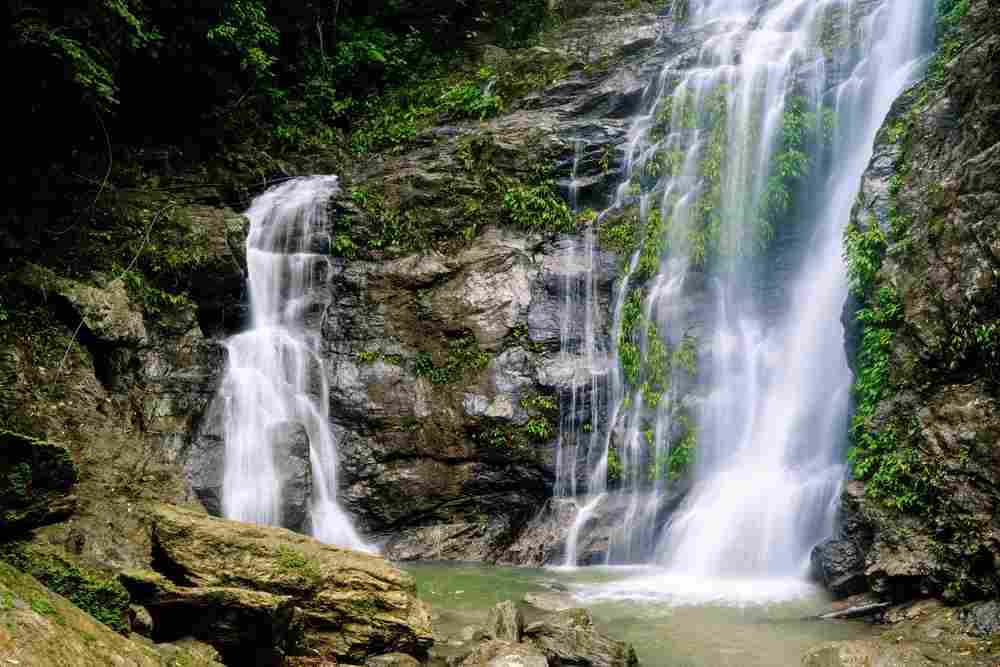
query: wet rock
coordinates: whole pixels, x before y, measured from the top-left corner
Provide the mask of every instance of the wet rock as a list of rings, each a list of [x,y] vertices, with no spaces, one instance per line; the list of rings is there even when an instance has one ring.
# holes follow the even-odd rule
[[[865,574],[865,555],[851,540],[838,539],[830,539],[816,546],[811,553],[811,563],[820,580],[836,598],[847,597],[867,590],[867,580]]]
[[[301,423],[283,422],[273,426],[269,436],[281,490],[281,526],[299,532],[308,532],[310,504],[312,495],[312,473],[310,459],[310,442],[305,428]]]
[[[185,462],[185,478],[192,491],[207,511],[214,516],[221,516],[222,509],[223,480],[225,460],[225,444],[221,434],[203,431],[196,435],[187,451]]]
[[[606,637],[594,627],[592,616],[587,609],[571,609],[547,616],[542,620],[528,625],[524,631],[525,640],[535,644],[545,655],[551,664],[584,665],[588,667],[631,667],[639,663],[632,645]]]
[[[78,477],[77,470],[68,452],[64,447],[46,441],[7,431],[0,430],[0,451],[4,452],[0,460],[0,538],[26,532],[34,528],[63,520],[73,513],[76,506],[76,498],[71,494]]]
[[[486,626],[487,634],[493,639],[514,642],[520,642],[524,628],[524,617],[514,602],[509,600],[497,604],[490,610]]]
[[[150,565],[157,573],[131,575],[127,584],[135,599],[151,611],[157,636],[166,641],[172,634],[186,632],[217,647],[225,656],[238,655],[242,661],[249,650],[278,653],[299,632],[308,654],[344,662],[363,662],[369,655],[396,652],[424,656],[433,640],[428,611],[416,598],[414,581],[379,557],[323,545],[310,538],[283,529],[249,525],[214,518],[176,507],[159,504],[147,508],[152,524],[153,559]],[[243,637],[249,626],[260,628],[260,636],[255,642]],[[187,608],[183,616],[174,616],[177,606]],[[249,625],[232,622],[236,617],[246,617]]]
[[[458,664],[462,667],[547,667],[549,663],[545,655],[536,648],[530,645],[504,641],[494,640],[482,643]]]

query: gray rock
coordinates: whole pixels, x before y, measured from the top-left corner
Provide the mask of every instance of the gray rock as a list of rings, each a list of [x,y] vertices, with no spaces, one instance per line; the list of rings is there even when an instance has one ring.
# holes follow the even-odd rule
[[[195,495],[208,512],[215,516],[222,516],[222,496],[225,450],[225,445],[221,435],[207,430],[199,433],[193,440],[186,453],[185,464],[185,474],[187,482]]]
[[[410,655],[398,652],[368,657],[365,662],[365,667],[420,667],[420,662]]]
[[[536,648],[531,645],[495,640],[481,644],[460,662],[461,667],[548,667],[548,662],[545,655]]]
[[[521,641],[524,625],[524,617],[513,601],[508,600],[497,604],[490,610],[486,627],[488,635],[493,639],[515,642]]]
[[[958,614],[959,620],[968,634],[981,637],[989,637],[1000,633],[1000,601],[990,601],[972,604],[961,609]]]
[[[573,598],[565,593],[551,592],[538,592],[536,593],[526,593],[523,599],[525,603],[543,611],[556,612],[571,609],[575,602]]]
[[[633,646],[605,636],[594,627],[593,618],[587,609],[570,609],[550,615],[542,620],[528,625],[524,632],[525,640],[535,644],[545,655],[551,664],[559,665],[563,664],[582,665],[589,667],[629,667],[639,664]]]
[[[865,574],[865,556],[854,542],[844,539],[829,539],[818,545],[811,551],[811,563],[817,577],[837,599],[842,598],[862,592],[867,589],[867,580]]]
[[[144,606],[134,604],[130,605],[131,615],[131,631],[145,637],[152,637],[154,629],[154,621],[149,611]]]
[[[312,491],[312,477],[310,459],[310,443],[305,427],[299,423],[285,422],[273,426],[269,436],[272,443],[276,467],[281,485],[282,518],[281,526],[300,532],[307,532],[309,528],[309,514]]]

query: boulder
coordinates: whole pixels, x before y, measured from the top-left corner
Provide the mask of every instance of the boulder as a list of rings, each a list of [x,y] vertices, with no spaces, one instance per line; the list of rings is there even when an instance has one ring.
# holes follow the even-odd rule
[[[460,662],[461,667],[548,667],[549,662],[544,654],[532,645],[497,640],[493,640],[481,644]]]
[[[575,602],[571,596],[565,593],[553,592],[526,593],[522,600],[527,604],[540,610],[550,612],[557,612],[573,608]]]
[[[76,506],[76,499],[71,493],[78,476],[76,468],[67,450],[62,446],[13,432],[0,430],[0,451],[4,452],[0,460],[0,538],[13,536],[43,525],[54,523],[63,520],[73,513]]]
[[[420,663],[413,656],[398,652],[369,657],[365,662],[365,667],[420,667]]]
[[[917,646],[902,643],[894,645],[868,640],[854,640],[856,641],[833,642],[812,648],[802,657],[802,667],[853,667],[859,665],[875,667],[929,667],[937,663],[922,655]]]
[[[414,580],[377,556],[329,546],[285,529],[250,525],[210,517],[190,510],[163,504],[150,504],[147,510],[152,526],[152,568],[161,576],[135,575],[129,585],[138,602],[150,609],[157,634],[170,627],[176,607],[187,606],[186,626],[197,628],[196,636],[225,652],[233,646],[231,639],[245,630],[231,626],[234,618],[245,614],[265,629],[266,642],[276,651],[289,648],[289,639],[301,633],[302,643],[294,650],[315,657],[358,664],[371,655],[399,652],[424,657],[433,640],[428,610],[417,598]]]
[[[299,615],[292,597],[234,587],[212,587],[202,588],[176,586],[160,574],[146,571],[125,571],[119,577],[134,600],[140,601],[154,618],[151,638],[155,641],[168,642],[189,636],[208,642],[218,650],[228,664],[278,664],[283,655],[295,652],[301,641],[301,627]]]
[[[965,631],[970,635],[982,637],[989,637],[1000,634],[1000,601],[993,600],[985,602],[970,604],[959,611],[958,617]]]
[[[513,601],[508,600],[495,605],[489,612],[486,628],[487,632],[492,639],[515,642],[521,641],[524,625],[524,617]]]
[[[811,562],[815,575],[834,596],[839,599],[860,593],[867,589],[867,580],[865,574],[865,556],[854,542],[844,539],[829,539],[814,547],[811,553]]]
[[[307,532],[309,528],[309,515],[312,492],[312,475],[310,459],[310,442],[305,427],[301,424],[293,422],[283,422],[273,426],[269,435],[281,488],[281,526],[299,532]]]
[[[630,667],[639,664],[633,646],[605,636],[594,627],[592,616],[588,610],[578,608],[558,612],[527,626],[524,631],[525,640],[531,642],[543,652],[552,665],[580,665],[586,667]]]
[[[183,644],[153,647],[117,633],[73,605],[63,597],[51,592],[33,578],[0,560],[0,664],[32,666],[66,665],[76,667],[105,667],[109,665],[135,667],[162,667],[167,664],[195,667],[223,667],[210,651],[195,651]]]

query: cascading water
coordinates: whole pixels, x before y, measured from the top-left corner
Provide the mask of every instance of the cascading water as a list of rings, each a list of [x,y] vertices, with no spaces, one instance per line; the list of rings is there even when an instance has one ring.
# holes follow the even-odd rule
[[[287,493],[293,485],[300,498],[300,516],[291,521],[326,543],[360,549],[367,548],[336,501],[337,452],[328,419],[328,383],[318,348],[318,331],[331,297],[326,280],[330,265],[323,248],[328,242],[328,201],[337,190],[337,178],[324,176],[290,180],[256,197],[246,214],[251,224],[246,245],[252,328],[226,340],[227,367],[216,402],[225,441],[225,463],[222,493],[222,512],[228,518],[261,524],[289,525]],[[305,452],[298,452],[300,469],[296,471],[289,446],[297,433],[306,435]]]
[[[587,359],[608,397],[604,425],[586,438],[572,431],[588,420],[564,417],[561,441],[597,449],[580,456],[561,451],[561,460],[588,461],[590,474],[580,506],[592,507],[606,495],[609,470],[628,504],[606,555],[610,563],[652,560],[668,569],[659,581],[675,594],[716,595],[715,584],[732,594],[739,580],[804,579],[811,548],[831,533],[842,479],[851,378],[845,358],[840,313],[847,294],[840,240],[877,132],[895,99],[914,78],[932,46],[933,0],[691,0],[688,25],[702,44],[695,58],[689,52],[666,62],[631,130],[623,181],[599,224],[613,231],[619,220],[637,216],[632,254],[615,296],[612,354],[618,361],[607,370],[593,336],[584,336],[586,350],[563,350]],[[662,523],[662,503],[683,478],[689,486],[684,502]],[[567,564],[575,563],[579,514],[567,554]],[[563,465],[556,489],[568,492]],[[767,595],[759,583],[750,586],[754,596]]]

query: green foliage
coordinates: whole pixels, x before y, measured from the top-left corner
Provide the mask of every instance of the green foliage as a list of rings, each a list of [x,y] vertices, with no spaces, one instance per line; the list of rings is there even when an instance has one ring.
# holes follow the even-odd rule
[[[679,426],[683,434],[674,441],[668,449],[651,460],[647,472],[647,479],[652,482],[659,481],[675,482],[683,477],[693,463],[697,445],[697,433],[688,416],[682,412],[677,417]],[[650,431],[646,436],[647,443],[651,446],[655,443]]]
[[[495,68],[483,66],[478,72],[475,78],[457,84],[447,89],[440,99],[441,108],[446,112],[457,117],[470,117],[482,120],[497,115],[502,109],[502,101],[498,95],[486,92],[491,82],[495,83],[496,73]]]
[[[503,207],[507,217],[513,225],[527,230],[567,233],[575,231],[576,224],[568,206],[560,197],[551,182],[538,185],[520,185],[506,192],[503,198]]]
[[[123,634],[129,632],[129,596],[123,586],[114,578],[83,570],[58,554],[34,548],[21,543],[13,542],[0,546],[0,557],[14,567],[35,577],[49,589],[65,597],[99,621]]]
[[[761,250],[773,237],[775,228],[788,214],[792,206],[794,189],[809,173],[813,164],[805,150],[807,137],[811,134],[827,132],[826,124],[834,122],[832,115],[823,110],[820,114],[808,111],[806,99],[794,96],[787,101],[783,116],[779,147],[772,157],[767,187],[762,197],[754,230],[755,243]]]
[[[691,335],[686,333],[675,348],[673,352],[671,364],[673,369],[682,369],[692,376],[696,375],[698,370],[698,359],[697,340]]]
[[[616,217],[608,217],[598,229],[598,240],[603,247],[609,248],[621,253],[630,253],[634,250],[639,237],[638,230],[640,224],[638,214],[633,210]]]
[[[612,447],[608,449],[607,462],[607,480],[609,483],[622,481],[624,474],[624,466],[616,449]]]
[[[862,230],[852,224],[845,230],[844,239],[844,255],[847,265],[848,280],[851,291],[858,296],[864,296],[874,282],[883,260],[886,248],[886,240],[877,222],[873,219],[869,218],[867,230]]]
[[[26,462],[21,462],[14,466],[7,475],[7,485],[11,493],[16,496],[23,498],[28,496],[30,489],[33,476],[31,468]]]
[[[437,364],[431,354],[427,352],[418,352],[414,365],[414,371],[416,375],[428,378],[433,384],[442,385],[454,383],[463,377],[467,371],[478,371],[488,366],[491,358],[489,354],[480,350],[474,336],[468,335],[458,338],[445,340],[446,356],[443,363]]]
[[[851,448],[849,455],[856,477],[868,482],[866,492],[886,506],[899,511],[918,512],[927,508],[929,490],[928,477],[917,451],[909,442],[915,434],[915,425],[905,429],[896,423],[873,429],[871,421],[879,405],[891,392],[892,357],[893,341],[904,311],[897,293],[891,287],[882,287],[869,299],[871,305],[858,311],[857,318],[864,326],[861,347],[857,361],[858,368],[854,388],[856,407],[851,426]]]
[[[209,29],[207,36],[209,41],[216,44],[225,51],[234,53],[240,58],[240,67],[257,79],[264,79],[272,76],[272,67],[277,59],[272,53],[279,43],[279,33],[269,19],[267,6],[263,0],[227,0],[221,22]]]
[[[548,0],[517,0],[497,23],[497,43],[504,48],[522,48],[536,45],[539,41],[542,32],[555,26],[558,22],[558,17],[549,10]]]
[[[164,311],[174,309],[189,303],[187,297],[181,294],[174,294],[161,289],[149,283],[144,274],[136,271],[130,270],[121,274],[124,282],[132,298],[143,305],[145,311],[149,314],[158,314]]]
[[[275,569],[281,575],[305,580],[311,582],[318,582],[322,577],[318,565],[298,550],[285,546],[278,546],[275,562]]]
[[[639,256],[639,260],[634,273],[637,280],[644,281],[649,280],[658,273],[660,266],[660,260],[666,245],[666,239],[665,235],[670,226],[670,218],[665,221],[659,209],[653,209],[649,213],[643,232],[643,241]]]
[[[643,316],[643,303],[645,295],[642,289],[633,289],[627,298],[623,307],[621,325],[618,340],[618,356],[627,381],[632,384],[638,382],[641,370],[642,356],[637,340],[637,328]]]
[[[671,355],[666,344],[662,340],[654,322],[649,322],[647,329],[647,347],[645,361],[643,366],[644,380],[640,388],[645,405],[652,409],[658,406],[668,385],[670,372]]]

